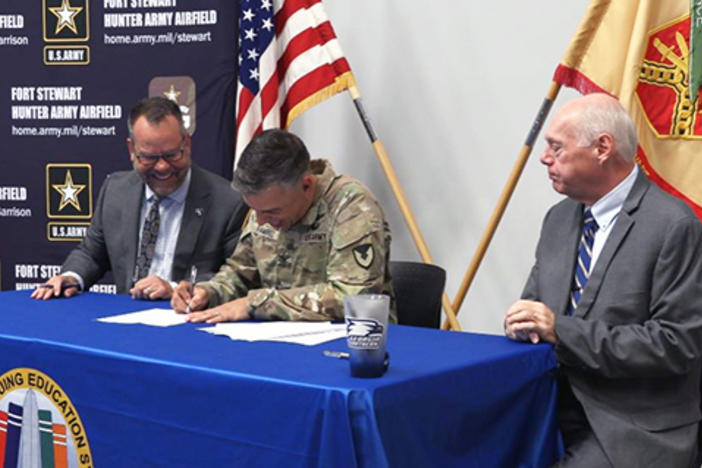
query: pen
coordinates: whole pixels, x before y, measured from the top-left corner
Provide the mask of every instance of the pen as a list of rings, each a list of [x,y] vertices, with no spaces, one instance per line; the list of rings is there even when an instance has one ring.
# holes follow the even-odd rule
[[[133,287],[138,280],[139,278],[139,271],[138,264],[135,264],[134,271],[133,270],[132,280],[130,288]]]
[[[197,267],[194,265],[192,265],[190,271],[190,279],[188,289],[189,295],[190,293],[191,298],[190,300],[192,300],[192,295],[194,291],[194,286],[196,281],[197,275]],[[191,313],[191,310],[190,301],[189,302],[186,308],[186,312],[187,314]]]
[[[329,350],[324,350],[323,353],[324,356],[337,358],[340,359],[349,359],[350,356],[348,352],[333,351]]]

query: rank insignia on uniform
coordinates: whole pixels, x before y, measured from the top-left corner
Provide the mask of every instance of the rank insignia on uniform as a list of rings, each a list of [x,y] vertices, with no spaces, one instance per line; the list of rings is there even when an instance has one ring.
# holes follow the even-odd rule
[[[363,244],[353,248],[353,255],[358,265],[367,270],[372,264],[374,259],[374,250],[372,244]]]

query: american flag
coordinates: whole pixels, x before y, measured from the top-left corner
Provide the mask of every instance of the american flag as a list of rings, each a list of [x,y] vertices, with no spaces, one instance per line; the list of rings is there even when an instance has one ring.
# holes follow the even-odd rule
[[[353,76],[320,0],[241,0],[239,19],[239,68],[236,113],[236,160],[253,137],[264,129],[286,127],[301,113],[327,98],[354,85]]]

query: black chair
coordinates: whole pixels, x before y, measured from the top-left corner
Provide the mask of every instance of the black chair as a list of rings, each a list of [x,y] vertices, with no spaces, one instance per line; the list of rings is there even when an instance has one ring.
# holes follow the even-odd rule
[[[399,324],[431,328],[440,328],[442,302],[441,301],[446,278],[446,273],[444,269],[435,265],[415,262],[401,261],[390,261],[390,269],[396,300],[396,306]]]

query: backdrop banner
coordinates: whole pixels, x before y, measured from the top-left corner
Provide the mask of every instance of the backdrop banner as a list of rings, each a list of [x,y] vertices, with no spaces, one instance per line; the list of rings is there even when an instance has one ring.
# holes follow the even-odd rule
[[[62,261],[86,233],[101,184],[109,172],[132,169],[125,142],[128,135],[126,120],[131,105],[147,96],[165,96],[176,101],[182,109],[189,132],[193,135],[193,162],[231,179],[233,154],[237,23],[236,0],[4,0],[0,6],[0,109],[0,214],[0,273],[1,289],[31,289],[58,273]],[[100,292],[114,291],[110,276],[94,287]]]

